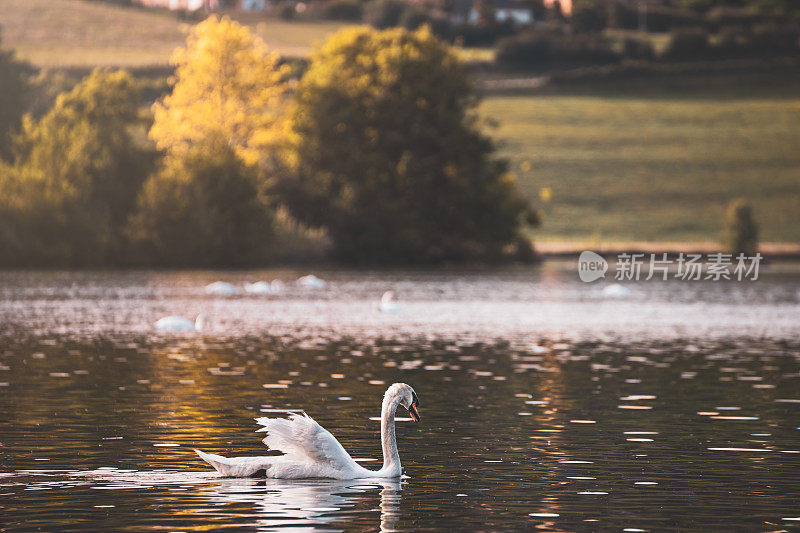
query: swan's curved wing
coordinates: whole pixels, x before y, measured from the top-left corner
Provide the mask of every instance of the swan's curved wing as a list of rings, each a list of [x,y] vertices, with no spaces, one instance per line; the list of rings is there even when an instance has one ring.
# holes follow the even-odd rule
[[[257,423],[263,426],[258,432],[267,432],[267,436],[262,441],[272,450],[277,450],[283,452],[287,458],[295,461],[325,464],[337,469],[351,468],[358,465],[350,456],[334,436],[306,414],[298,414],[294,413],[287,418],[273,418],[263,417],[255,419]]]

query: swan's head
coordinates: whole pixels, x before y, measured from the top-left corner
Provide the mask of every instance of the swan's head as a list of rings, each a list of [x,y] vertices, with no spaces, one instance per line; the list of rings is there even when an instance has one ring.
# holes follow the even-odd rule
[[[395,296],[393,291],[389,290],[389,291],[384,292],[381,298],[381,302],[385,304],[392,303],[394,303],[395,299]]]
[[[418,410],[420,403],[416,394],[412,387],[404,383],[395,383],[388,388],[384,398],[392,400],[396,398],[400,405],[403,405],[409,412],[412,418],[415,422],[419,422],[420,418],[421,418]]]

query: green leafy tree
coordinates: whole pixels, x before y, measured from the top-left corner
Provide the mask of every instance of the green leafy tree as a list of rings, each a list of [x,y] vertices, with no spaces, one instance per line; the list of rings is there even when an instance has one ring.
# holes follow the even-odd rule
[[[167,156],[161,170],[150,178],[144,186],[138,201],[138,210],[131,220],[128,232],[140,263],[177,266],[238,266],[258,264],[268,259],[267,254],[273,235],[273,213],[258,196],[257,172],[253,166],[246,165],[227,142],[211,141],[195,144],[180,155]]]
[[[154,160],[154,152],[137,145],[130,130],[138,121],[139,90],[132,77],[125,71],[109,72],[96,70],[69,92],[59,95],[54,106],[39,120],[25,117],[14,155],[15,162],[2,183],[7,209],[18,214],[23,234],[17,239],[24,243],[26,262],[65,265],[83,265],[104,264],[118,257],[123,247],[123,228],[135,204],[136,195]]]
[[[736,199],[729,204],[725,216],[725,226],[722,237],[723,245],[726,251],[734,254],[743,253],[751,255],[758,251],[758,228],[753,216],[751,207],[747,201],[743,199]]]
[[[15,59],[13,52],[0,49],[0,158],[7,158],[11,155],[12,137],[20,125],[22,116],[25,112],[29,87],[28,79],[31,69],[29,65]]]
[[[294,215],[304,222],[327,228],[339,258],[355,263],[433,263],[451,261],[499,259],[529,246],[521,236],[521,227],[532,211],[518,192],[505,162],[493,157],[493,143],[480,132],[474,111],[478,100],[470,75],[451,49],[425,27],[414,32],[399,28],[381,31],[360,27],[340,31],[312,56],[310,67],[299,83],[292,117],[294,140],[289,164],[293,178],[286,180],[284,194]]]

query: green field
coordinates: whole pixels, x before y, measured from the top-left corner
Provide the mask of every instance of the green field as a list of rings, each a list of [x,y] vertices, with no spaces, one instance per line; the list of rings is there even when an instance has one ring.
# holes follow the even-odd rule
[[[489,97],[483,104],[483,113],[500,124],[493,134],[501,142],[502,152],[510,158],[524,192],[537,199],[541,187],[552,187],[552,200],[543,208],[547,216],[535,235],[538,240],[646,241],[714,241],[718,236],[725,206],[732,198],[742,196],[752,201],[764,241],[800,241],[800,91],[793,97],[782,93],[757,96],[704,94],[672,96],[597,96],[565,95]]]
[[[184,43],[187,31],[196,21],[182,20],[177,14],[162,10],[125,7],[84,0],[0,0],[0,29],[4,46],[15,49],[19,56],[40,67],[50,68],[107,66],[114,67],[143,67],[167,65],[174,49]],[[333,21],[285,21],[254,14],[230,13],[233,17],[252,28],[270,47],[286,57],[300,58],[308,56],[315,46],[340,29],[353,23]],[[492,61],[495,51],[487,48],[458,49],[463,58],[468,61]]]
[[[174,48],[183,44],[187,32],[192,22],[182,21],[177,15],[165,11],[123,7],[83,0],[0,0],[0,24],[4,46],[15,49],[19,56],[40,67],[120,66],[135,67],[167,64]],[[267,44],[286,56],[298,57],[308,55],[315,44],[346,24],[338,22],[286,22],[252,17],[247,20]]]

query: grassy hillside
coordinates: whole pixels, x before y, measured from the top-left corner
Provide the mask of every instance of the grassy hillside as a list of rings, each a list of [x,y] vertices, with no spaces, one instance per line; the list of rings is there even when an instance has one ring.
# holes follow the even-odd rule
[[[552,187],[552,201],[545,208],[546,218],[536,237],[545,240],[716,240],[726,203],[740,195],[752,200],[764,240],[800,242],[800,91],[791,96],[761,90],[761,95],[731,95],[709,94],[597,96],[565,95],[489,97],[484,104],[483,113],[500,124],[493,134],[501,141],[502,151],[511,158],[523,190],[535,199],[541,187]]]
[[[80,0],[0,0],[0,24],[4,46],[15,49],[20,56],[42,67],[131,66],[166,65],[174,48],[182,44],[190,24],[170,12],[120,7],[103,3]],[[279,21],[259,22],[252,20],[253,26],[266,43],[284,55],[293,56],[306,56],[314,44],[342,27],[343,23],[329,22],[289,22]]]

